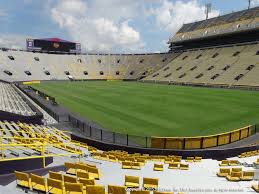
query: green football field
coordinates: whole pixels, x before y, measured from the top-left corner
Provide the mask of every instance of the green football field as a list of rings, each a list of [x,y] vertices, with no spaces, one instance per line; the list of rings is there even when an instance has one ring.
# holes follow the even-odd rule
[[[77,113],[81,116],[93,121],[104,127],[116,132],[126,133],[134,135],[149,136],[194,136],[215,134],[228,131],[259,122],[259,92],[233,90],[191,87],[181,86],[173,86],[132,82],[99,81],[73,82],[63,81],[65,82],[47,82],[32,86],[33,87],[51,96],[55,97],[57,102],[73,112]]]

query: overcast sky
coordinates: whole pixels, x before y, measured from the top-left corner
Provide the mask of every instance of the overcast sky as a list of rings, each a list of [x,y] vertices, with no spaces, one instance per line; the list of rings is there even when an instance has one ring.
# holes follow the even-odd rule
[[[120,53],[155,52],[163,52],[168,50],[168,46],[166,43],[171,36],[181,27],[183,23],[189,23],[195,21],[205,19],[204,8],[205,3],[212,3],[212,11],[209,17],[214,17],[220,15],[248,8],[248,0],[7,0],[0,0],[0,47],[25,48],[25,42],[26,38],[49,38],[56,37],[81,43],[84,50],[94,52]],[[259,5],[259,0],[252,0],[252,7]]]

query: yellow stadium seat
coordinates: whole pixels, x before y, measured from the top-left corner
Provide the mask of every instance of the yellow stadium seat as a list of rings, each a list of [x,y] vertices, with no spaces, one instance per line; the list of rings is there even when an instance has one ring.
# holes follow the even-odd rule
[[[171,158],[166,158],[164,161],[165,164],[168,164],[173,163],[174,160]]]
[[[150,191],[130,191],[130,194],[150,194]]]
[[[71,194],[84,194],[83,187],[84,186],[80,183],[75,183],[65,182],[64,184],[65,188],[65,192]]]
[[[141,167],[140,163],[137,162],[133,162],[131,168],[136,170],[140,170],[141,168]]]
[[[239,165],[239,161],[237,160],[230,160],[228,163],[229,166],[235,166]]]
[[[77,171],[77,177],[78,179],[81,178],[89,179],[89,173],[87,172],[83,172]]]
[[[139,186],[139,177],[133,176],[127,176],[126,174],[125,179],[125,184],[124,184],[126,187],[139,188],[140,184]]]
[[[92,185],[88,185],[87,187],[86,185],[86,194],[106,194],[105,191],[105,187],[103,186]]]
[[[89,185],[95,185],[95,180],[93,179],[91,179],[79,178],[79,183],[82,183],[84,186]]]
[[[229,176],[228,174],[226,177],[228,181],[240,181],[242,176],[242,172],[234,172],[232,171]]]
[[[228,166],[228,160],[222,160],[220,164],[218,165],[221,166]]]
[[[64,182],[77,183],[77,178],[76,177],[68,176],[69,175],[65,175],[63,176]]]
[[[76,164],[72,163],[65,162],[64,164],[67,170],[66,173],[69,174],[76,175]]]
[[[158,185],[159,179],[155,178],[148,178],[144,177],[143,180],[143,188],[148,189],[153,189],[157,190],[158,189]]]
[[[90,179],[95,179],[99,180],[100,178],[100,176],[99,169],[95,167],[91,167],[89,165],[87,169],[89,174]]]
[[[179,163],[170,163],[168,168],[171,169],[179,169]]]
[[[234,172],[242,172],[242,168],[232,168],[231,171]]]
[[[144,166],[146,162],[146,160],[142,158],[138,158],[136,159],[138,163],[142,166]]]
[[[255,165],[259,165],[259,158],[257,158],[256,162],[255,160]]]
[[[181,158],[180,157],[176,157],[175,159],[174,157],[174,162],[172,163],[175,163],[180,164],[181,162]]]
[[[117,158],[115,156],[109,155],[109,160],[113,162],[117,162]]]
[[[49,171],[49,178],[57,180],[63,181],[63,175],[62,174],[57,172]]]
[[[202,157],[200,157],[196,156],[194,160],[194,162],[201,162],[202,161]]]
[[[252,186],[252,190],[253,189],[257,192],[259,192],[259,183],[255,184],[253,184]]]
[[[163,164],[154,164],[154,166],[153,170],[156,171],[163,171]]]
[[[108,185],[108,194],[127,194],[127,190],[126,192],[127,187],[123,186],[118,186]]]
[[[131,169],[131,162],[126,161],[122,161],[122,169]]]
[[[36,175],[31,173],[30,175],[31,179],[31,187],[33,190],[42,191],[46,193],[47,191],[47,186],[46,179],[44,177]]]
[[[189,168],[189,164],[182,164],[181,162],[180,166],[180,170],[188,170]]]
[[[230,175],[231,171],[231,169],[229,168],[220,168],[220,170],[217,174],[217,176],[221,177],[225,177],[229,175]]]
[[[30,190],[31,186],[31,179],[30,181],[29,175],[30,174],[26,173],[15,171],[16,181],[17,185],[22,187],[29,188]]]
[[[243,181],[249,181],[253,180],[254,176],[254,171],[243,171],[243,173],[241,179]]]
[[[64,190],[63,182],[62,181],[49,178],[47,178],[47,188],[48,192],[47,190],[48,193],[57,194],[63,194],[65,193]]]
[[[154,191],[153,194],[175,194],[172,192],[164,192]]]
[[[194,157],[187,157],[185,161],[188,162],[194,162]]]
[[[88,165],[81,163],[76,163],[75,166],[76,172],[87,172],[88,170]]]

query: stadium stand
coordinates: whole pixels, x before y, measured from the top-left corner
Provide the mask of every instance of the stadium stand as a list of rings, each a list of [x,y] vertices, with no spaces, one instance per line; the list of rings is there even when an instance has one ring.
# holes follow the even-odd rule
[[[174,58],[178,54],[168,53],[146,54],[117,54],[119,55],[111,54],[82,54],[78,55],[62,54],[62,57],[58,54],[37,53],[25,51],[11,50],[2,50],[0,52],[0,60],[1,64],[0,71],[0,75],[2,79],[10,82],[15,81],[45,80],[68,80],[70,75],[74,79],[86,80],[90,79],[137,79],[142,78],[163,67],[166,63]],[[18,68],[10,68],[14,66]],[[14,57],[11,59],[8,57]],[[36,57],[39,60],[35,60]]]
[[[24,100],[15,89],[11,84],[0,82],[0,110],[13,113],[22,115],[27,116],[35,115],[36,114]]]

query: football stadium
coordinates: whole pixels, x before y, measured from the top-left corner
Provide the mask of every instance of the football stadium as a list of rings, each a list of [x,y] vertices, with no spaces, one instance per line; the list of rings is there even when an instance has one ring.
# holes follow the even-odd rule
[[[166,52],[107,53],[84,51],[82,43],[58,38],[28,38],[23,40],[27,48],[19,49],[2,46],[0,37],[0,128],[1,133],[0,170],[0,193],[102,194],[179,194],[210,193],[259,193],[259,187],[259,6],[250,7],[249,0],[249,8],[196,21],[184,23],[167,41],[169,46]],[[206,4],[205,8],[206,17],[211,12],[211,4]]]

